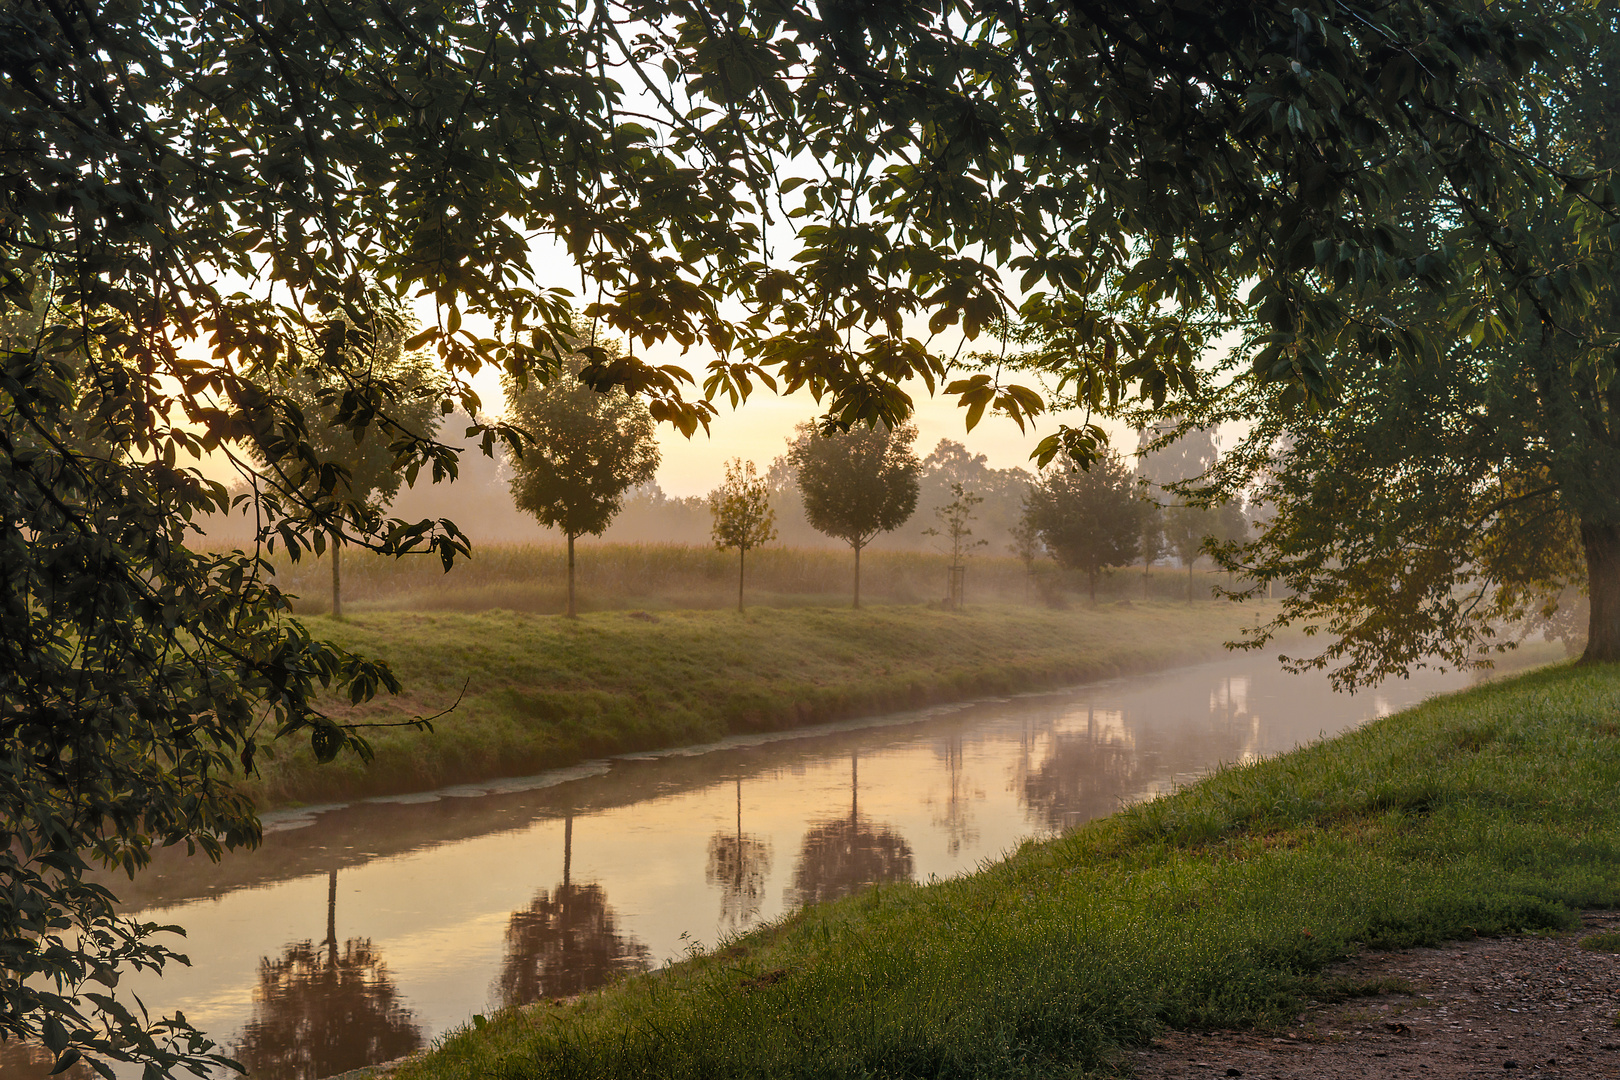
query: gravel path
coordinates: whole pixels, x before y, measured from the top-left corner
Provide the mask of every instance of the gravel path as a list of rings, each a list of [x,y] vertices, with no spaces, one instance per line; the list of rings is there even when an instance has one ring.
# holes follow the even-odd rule
[[[1245,1077],[1254,1080],[1347,1080],[1409,1076],[1440,1079],[1527,1075],[1574,1080],[1620,1077],[1620,955],[1579,949],[1577,942],[1591,932],[1620,930],[1620,913],[1589,912],[1581,931],[1568,935],[1489,939],[1400,952],[1365,952],[1331,972],[1356,980],[1398,979],[1410,990],[1310,1008],[1287,1032],[1260,1034],[1247,1032],[1171,1033],[1152,1046],[1126,1056],[1124,1063],[1138,1080],[1191,1077]]]

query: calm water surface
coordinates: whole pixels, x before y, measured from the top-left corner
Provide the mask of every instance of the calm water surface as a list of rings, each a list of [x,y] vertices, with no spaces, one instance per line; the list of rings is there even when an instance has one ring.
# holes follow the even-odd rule
[[[1466,684],[1466,676],[1428,674],[1353,696],[1334,695],[1320,676],[1289,676],[1256,656],[1054,693],[1027,696],[661,755],[643,755],[536,778],[268,818],[264,847],[213,866],[202,860],[169,859],[118,891],[143,919],[186,926],[192,969],[175,966],[161,979],[125,980],[155,1014],[179,1009],[265,1080],[325,1076],[415,1051],[477,1012],[585,991],[623,972],[652,968],[813,901],[838,897],[873,883],[958,875],[1009,851],[1025,838],[1045,836],[1172,788],[1220,763],[1252,761]]]

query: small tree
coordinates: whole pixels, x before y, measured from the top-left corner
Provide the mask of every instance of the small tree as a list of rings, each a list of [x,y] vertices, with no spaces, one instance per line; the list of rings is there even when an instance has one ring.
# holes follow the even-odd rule
[[[575,541],[580,535],[599,535],[607,528],[629,488],[653,480],[660,458],[651,415],[645,402],[617,388],[603,393],[582,382],[578,376],[582,361],[572,360],[546,384],[521,386],[509,378],[504,379],[510,422],[533,438],[512,461],[511,489],[516,506],[533,514],[541,524],[563,532],[567,545],[567,616],[576,616]],[[612,359],[618,350],[611,344],[599,347]],[[575,328],[583,339],[589,332]]]
[[[987,545],[985,540],[970,540],[972,533],[970,522],[975,519],[975,508],[983,502],[983,498],[970,490],[962,482],[951,482],[952,501],[935,509],[935,516],[941,525],[924,530],[924,536],[947,538],[949,543],[950,575],[948,596],[952,605],[959,609],[962,604],[962,581],[965,571],[965,558],[973,550]]]
[[[766,477],[757,475],[754,463],[733,459],[725,466],[725,480],[708,498],[713,521],[712,534],[716,546],[721,549],[736,547],[739,553],[738,612],[744,611],[744,579],[746,551],[776,539],[775,513],[770,504],[770,486]]]
[[[1136,485],[1117,452],[1109,451],[1084,470],[1065,457],[1046,472],[1032,489],[1029,498],[1029,515],[1048,549],[1062,566],[1087,573],[1091,601],[1095,605],[1097,584],[1103,567],[1129,565],[1138,555],[1147,504],[1138,494]]]
[[[917,504],[919,462],[911,447],[918,432],[910,424],[891,429],[881,425],[825,434],[809,423],[800,425],[787,457],[795,468],[807,518],[816,530],[847,542],[854,551],[854,607],[860,607],[860,552],[877,534],[899,528],[913,513]]]

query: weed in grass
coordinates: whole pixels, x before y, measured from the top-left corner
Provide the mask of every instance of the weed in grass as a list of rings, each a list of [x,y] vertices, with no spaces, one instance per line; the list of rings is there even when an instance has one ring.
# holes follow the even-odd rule
[[[1613,953],[1620,952],[1620,931],[1609,931],[1589,935],[1581,939],[1578,944],[1583,950]]]
[[[1415,991],[1409,981],[1398,977],[1386,976],[1372,979],[1358,979],[1346,977],[1332,977],[1312,981],[1309,986],[1310,997],[1319,1003],[1336,1004],[1355,999],[1391,994],[1411,995]]]

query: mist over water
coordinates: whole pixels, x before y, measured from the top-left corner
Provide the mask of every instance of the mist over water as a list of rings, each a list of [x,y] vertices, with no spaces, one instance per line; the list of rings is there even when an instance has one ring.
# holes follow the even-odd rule
[[[1034,837],[1050,835],[1197,777],[1218,763],[1250,761],[1347,728],[1468,681],[1464,675],[1424,675],[1352,697],[1332,694],[1321,676],[1288,676],[1266,660],[1246,656],[1155,676],[773,736],[737,738],[711,747],[595,763],[562,773],[273,816],[262,849],[229,855],[221,865],[169,856],[119,892],[142,918],[185,925],[193,968],[125,981],[155,1012],[179,1009],[267,1078],[318,1077],[407,1053],[478,1014],[507,1005],[568,996],[718,943],[805,904],[883,884],[962,874]]]

